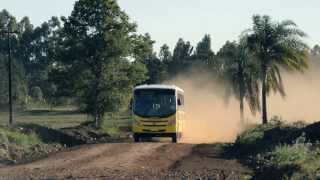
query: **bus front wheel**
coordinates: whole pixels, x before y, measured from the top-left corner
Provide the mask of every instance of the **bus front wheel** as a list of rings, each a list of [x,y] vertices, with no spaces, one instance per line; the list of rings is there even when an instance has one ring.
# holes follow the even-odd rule
[[[172,137],[172,143],[177,143],[177,134],[174,134]]]
[[[140,142],[140,137],[138,135],[134,134],[133,138],[134,136],[134,142]]]

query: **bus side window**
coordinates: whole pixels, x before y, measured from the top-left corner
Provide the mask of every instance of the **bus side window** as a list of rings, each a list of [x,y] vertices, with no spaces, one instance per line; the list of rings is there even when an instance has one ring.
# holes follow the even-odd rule
[[[179,94],[178,95],[178,106],[183,107],[184,105],[184,99],[183,95]]]

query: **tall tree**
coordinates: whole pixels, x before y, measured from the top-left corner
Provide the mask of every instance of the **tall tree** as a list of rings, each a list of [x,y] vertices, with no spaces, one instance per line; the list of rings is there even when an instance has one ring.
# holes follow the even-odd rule
[[[163,82],[163,81],[167,79],[167,68],[166,64],[157,57],[155,56],[151,56],[153,57],[150,57],[144,61],[144,64],[148,70],[148,78],[146,81],[147,84],[158,84]]]
[[[253,58],[250,54],[247,48],[245,39],[241,39],[240,43],[227,41],[217,54],[217,58],[222,64],[222,76],[226,82],[226,91],[228,96],[233,95],[239,100],[240,108],[240,119],[243,126],[244,123],[244,101],[246,100],[253,114],[260,110],[259,92],[258,73],[257,63],[255,63]]]
[[[133,48],[134,54],[134,58],[136,62],[137,63],[141,63],[146,67],[148,72],[147,73],[148,79],[143,83],[151,84],[160,83],[166,78],[167,70],[166,72],[166,67],[163,61],[162,61],[157,57],[155,52],[153,46],[155,42],[147,32],[145,35],[143,35],[135,36],[134,41],[134,50]]]
[[[197,45],[195,53],[196,58],[201,61],[202,64],[206,65],[210,65],[212,62],[214,57],[214,53],[211,48],[211,38],[209,34],[206,34],[203,38]]]
[[[193,51],[193,48],[188,40],[186,43],[182,38],[180,38],[177,43],[174,49],[173,54],[172,60],[168,65],[168,70],[170,75],[173,76],[188,69],[191,65],[192,63],[191,59]]]
[[[41,26],[37,27],[33,30],[25,31],[22,36],[21,50],[23,55],[21,58],[24,63],[26,70],[26,74],[28,81],[29,91],[35,87],[39,87],[43,93],[45,99],[51,95],[50,88],[52,86],[52,82],[49,82],[49,73],[53,65],[57,60],[57,56],[59,49],[59,45],[61,29],[61,24],[60,20],[56,17],[52,17],[49,21],[41,24]]]
[[[177,43],[175,48],[174,49],[173,55],[173,59],[177,61],[187,61],[190,56],[191,56],[193,52],[193,48],[188,40],[186,43],[182,38],[180,38]]]
[[[281,76],[280,67],[290,70],[297,70],[302,72],[308,67],[307,58],[307,45],[301,39],[307,35],[304,32],[297,28],[297,26],[292,20],[287,20],[280,22],[273,22],[269,16],[254,15],[253,18],[253,26],[248,35],[248,46],[256,56],[260,65],[261,74],[260,76],[260,80],[262,84],[262,119],[263,123],[268,123],[267,110],[267,95],[272,88],[275,92],[279,91],[282,96],[285,96],[284,88]]]
[[[71,16],[65,19],[64,32],[64,49],[66,50],[62,56],[64,57],[62,66],[55,67],[69,73],[73,84],[73,90],[78,96],[85,107],[85,111],[94,117],[96,126],[100,126],[106,111],[113,111],[119,109],[128,97],[134,85],[142,80],[145,72],[143,68],[137,67],[134,63],[130,63],[127,58],[131,54],[133,39],[133,34],[135,33],[136,25],[129,22],[129,17],[120,8],[115,0],[80,0],[75,3]]]
[[[132,39],[133,39],[133,57],[135,61],[138,61],[143,63],[145,60],[150,58],[155,55],[154,51],[153,46],[155,42],[156,41],[152,40],[150,34],[147,33],[143,35],[134,35]]]
[[[159,54],[159,57],[161,61],[167,64],[172,61],[172,54],[168,45],[167,44],[163,44],[165,45],[161,46]]]

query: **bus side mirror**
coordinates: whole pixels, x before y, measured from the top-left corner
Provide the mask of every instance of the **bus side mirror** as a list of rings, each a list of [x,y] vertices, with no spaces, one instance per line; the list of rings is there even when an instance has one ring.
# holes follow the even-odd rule
[[[180,99],[178,99],[178,106],[181,106],[182,104]]]

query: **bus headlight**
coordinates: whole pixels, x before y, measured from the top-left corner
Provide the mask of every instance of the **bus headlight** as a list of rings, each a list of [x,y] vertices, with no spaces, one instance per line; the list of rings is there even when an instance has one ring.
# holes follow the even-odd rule
[[[168,125],[171,126],[175,126],[176,124],[176,120],[174,119],[172,119],[168,121]]]

